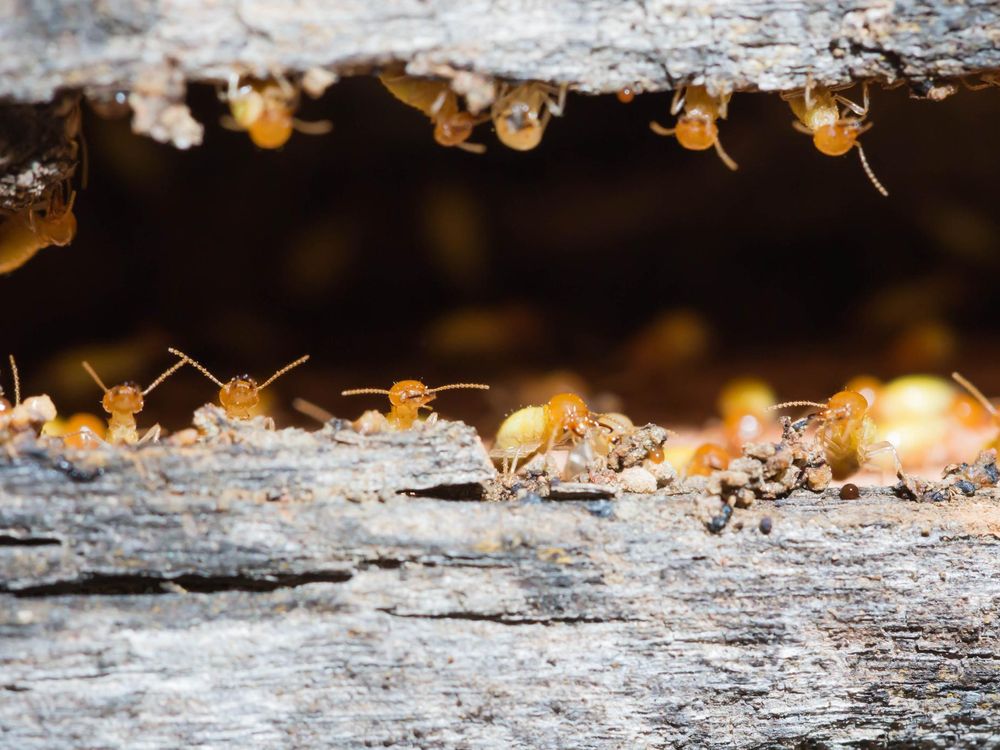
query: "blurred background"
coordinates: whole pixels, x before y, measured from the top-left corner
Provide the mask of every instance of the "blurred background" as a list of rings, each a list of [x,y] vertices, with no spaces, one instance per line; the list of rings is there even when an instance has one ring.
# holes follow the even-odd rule
[[[670,124],[670,94],[642,95],[626,106],[613,97],[570,96],[564,118],[553,118],[540,147],[526,154],[508,150],[484,124],[471,140],[488,145],[485,156],[439,147],[426,117],[396,100],[373,78],[353,78],[335,85],[318,102],[304,98],[299,117],[334,122],[330,136],[297,135],[279,152],[260,151],[245,136],[217,126],[224,109],[208,86],[191,90],[191,109],[207,127],[204,146],[184,153],[131,134],[127,119],[105,120],[86,107],[84,129],[90,152],[89,187],[77,197],[78,239],[68,248],[49,248],[0,283],[8,349],[17,355],[25,392],[50,392],[62,412],[99,411],[100,392],[78,364],[88,357],[107,381],[150,380],[173,361],[165,347],[183,348],[223,380],[245,371],[261,379],[306,351],[314,360],[272,386],[269,409],[286,423],[309,423],[288,407],[294,395],[305,397],[344,417],[384,405],[380,397],[341,398],[339,390],[417,377],[432,385],[459,380],[491,383],[493,391],[443,394],[435,406],[492,434],[505,412],[571,387],[584,393],[599,407],[623,409],[638,422],[658,421],[668,426],[700,425],[717,413],[718,392],[734,376],[758,375],[783,399],[825,399],[854,376],[962,371],[989,394],[1000,392],[997,307],[992,296],[1000,268],[1000,153],[992,125],[1000,118],[1000,90],[964,91],[939,104],[909,99],[905,90],[873,91],[870,132],[862,137],[870,162],[892,195],[885,200],[870,186],[855,155],[827,158],[791,128],[792,113],[778,95],[736,94],[720,138],[741,169],[731,174],[712,152],[690,152],[648,130],[650,119]],[[215,398],[215,386],[188,368],[151,395],[141,424],[187,425],[192,408]]]

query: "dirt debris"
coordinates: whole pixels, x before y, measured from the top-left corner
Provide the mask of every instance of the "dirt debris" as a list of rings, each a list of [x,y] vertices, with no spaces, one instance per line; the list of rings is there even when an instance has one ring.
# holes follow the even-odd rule
[[[775,499],[785,497],[799,488],[821,493],[832,481],[832,473],[821,447],[813,440],[805,437],[803,433],[804,425],[782,418],[783,435],[779,442],[751,443],[744,445],[741,457],[732,460],[727,469],[714,472],[707,477],[687,481],[684,489],[719,498],[722,504],[721,512],[706,523],[712,533],[719,533],[727,524],[734,508],[750,508],[757,499]]]
[[[979,490],[997,487],[1000,476],[996,463],[997,451],[991,448],[980,452],[973,463],[951,464],[944,469],[942,481],[930,481],[900,473],[899,482],[893,489],[896,495],[901,498],[922,502],[943,502],[974,495]]]

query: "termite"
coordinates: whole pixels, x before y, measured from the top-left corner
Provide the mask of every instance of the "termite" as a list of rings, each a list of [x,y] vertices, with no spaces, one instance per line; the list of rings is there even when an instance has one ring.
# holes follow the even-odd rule
[[[527,151],[537,147],[552,116],[560,116],[564,113],[567,88],[565,84],[559,87],[537,82],[514,85],[506,84],[501,88],[499,96],[492,106],[491,115],[498,138],[503,144],[514,150]]]
[[[625,86],[615,93],[620,103],[626,104],[631,103],[635,97],[635,91],[633,87],[629,86]]]
[[[258,405],[260,400],[259,393],[279,378],[294,368],[308,361],[310,355],[305,355],[278,370],[262,384],[258,384],[254,378],[247,374],[239,375],[224,383],[217,378],[205,367],[182,352],[174,348],[168,348],[169,352],[181,358],[182,362],[189,363],[219,387],[219,401],[228,418],[236,420],[247,420],[251,418],[253,409]]]
[[[511,461],[510,473],[515,473],[518,460],[539,451],[546,454],[552,449],[569,441],[575,443],[593,438],[601,427],[598,415],[591,412],[582,398],[574,393],[561,393],[554,396],[544,405],[524,407],[510,414],[501,425],[497,433],[491,453],[492,458],[502,459],[506,468],[507,462]]]
[[[136,382],[127,382],[108,388],[90,364],[84,360],[81,364],[83,368],[91,377],[104,393],[102,400],[102,407],[109,415],[105,440],[112,444],[140,444],[151,440],[155,442],[159,438],[160,430],[159,425],[153,425],[140,440],[135,417],[144,407],[144,398],[170,376],[187,363],[184,358],[170,367],[151,383],[146,389],[142,389]]]
[[[969,83],[964,77],[961,82],[971,91],[978,91],[993,86],[1000,87],[1000,73],[996,72],[987,72],[979,74],[979,82],[975,83]]]
[[[863,395],[853,391],[843,390],[833,395],[826,404],[809,401],[795,401],[780,403],[769,408],[773,410],[799,406],[811,406],[819,408],[819,412],[807,416],[804,420],[817,422],[817,440],[822,448],[835,480],[845,479],[856,473],[876,456],[889,451],[894,459],[897,474],[900,469],[900,462],[894,446],[888,441],[874,442],[876,427],[868,413],[870,405]]]
[[[70,190],[68,200],[65,195],[66,188],[64,185],[57,188],[50,196],[43,211],[33,207],[10,216],[0,224],[0,274],[12,272],[26,263],[40,250],[51,245],[65,246],[71,243],[76,234],[77,222],[72,210],[76,195],[75,191]]]
[[[952,372],[952,378],[962,386],[987,412],[991,417],[995,425],[1000,426],[1000,413],[989,400],[973,383],[957,372]],[[991,443],[991,447],[1000,448],[1000,433]]]
[[[232,118],[223,118],[222,125],[232,130],[246,131],[254,144],[263,149],[277,149],[286,144],[294,131],[312,135],[322,135],[332,131],[332,124],[326,120],[309,122],[293,117],[299,102],[299,88],[278,74],[274,79],[241,81],[240,76],[234,74],[229,77],[228,89],[222,97],[228,104]]]
[[[677,115],[683,106],[684,112],[678,119],[675,128],[667,128],[654,121],[650,123],[651,130],[658,135],[667,136],[675,136],[680,144],[686,149],[700,151],[714,147],[720,159],[731,170],[738,170],[738,165],[724,150],[719,139],[717,120],[727,118],[728,104],[732,94],[710,95],[705,86],[687,86],[677,90],[674,95],[670,111],[671,115]]]
[[[714,472],[726,469],[731,459],[730,455],[721,445],[714,443],[704,443],[695,450],[685,469],[685,477],[702,476],[708,476]]]
[[[383,85],[400,101],[423,112],[434,123],[434,139],[438,144],[448,147],[454,146],[471,153],[482,153],[486,150],[484,145],[467,142],[475,127],[489,118],[484,115],[475,115],[460,108],[457,95],[451,88],[449,82],[412,77],[395,70],[381,74],[379,78]]]
[[[869,164],[858,137],[872,127],[872,123],[863,123],[869,111],[869,91],[867,82],[862,84],[863,104],[859,105],[836,92],[846,86],[832,88],[813,85],[811,81],[804,90],[781,94],[782,98],[787,101],[798,120],[791,123],[795,129],[813,137],[814,146],[822,153],[829,156],[841,156],[856,147],[863,168],[872,184],[883,196],[888,197],[888,191],[877,178]],[[841,105],[854,113],[857,117],[844,116]]]
[[[390,389],[372,388],[361,388],[342,391],[341,396],[348,396],[370,394],[380,394],[389,396],[390,410],[385,416],[391,428],[398,430],[409,430],[418,419],[420,409],[432,410],[429,404],[440,391],[459,389],[470,389],[489,390],[489,385],[474,383],[458,383],[430,388],[420,381],[414,380],[403,380],[395,383]]]

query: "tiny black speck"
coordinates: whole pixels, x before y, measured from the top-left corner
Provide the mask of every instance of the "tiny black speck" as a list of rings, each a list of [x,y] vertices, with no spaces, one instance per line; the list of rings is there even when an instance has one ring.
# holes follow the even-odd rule
[[[974,494],[975,490],[975,486],[967,480],[961,480],[955,483],[956,488],[960,490],[964,494],[968,496]]]

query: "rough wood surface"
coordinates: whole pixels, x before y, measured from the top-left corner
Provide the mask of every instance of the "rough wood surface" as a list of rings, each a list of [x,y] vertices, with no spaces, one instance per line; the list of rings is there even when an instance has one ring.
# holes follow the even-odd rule
[[[434,499],[383,492],[379,502],[363,487],[309,484],[337,474],[296,432],[265,435],[261,444],[220,443],[221,464],[161,460],[159,446],[138,452],[139,461],[106,462],[103,475],[89,480],[41,455],[23,455],[0,466],[0,745],[22,748],[318,746],[621,748],[690,746],[867,746],[982,747],[1000,739],[1000,500],[989,492],[947,503],[910,503],[874,489],[855,501],[807,494],[738,511],[722,535],[707,534],[704,523],[718,508],[687,495],[629,496],[617,500],[496,503]],[[437,425],[408,446],[415,446],[457,426]],[[300,447],[287,451],[262,447],[287,437]],[[343,447],[327,434],[333,468]],[[769,536],[757,527],[764,514],[774,521]],[[462,477],[483,474],[476,463]]]
[[[866,78],[923,82],[1000,68],[1000,6],[990,0],[897,0],[806,0],[790,3],[777,0],[531,0],[391,0],[345,2],[341,0],[223,0],[219,2],[152,0],[136,3],[112,3],[89,0],[6,0],[0,30],[0,96],[27,102],[47,102],[59,88],[131,89],[152,70],[176,69],[188,80],[224,81],[235,68],[265,75],[273,68],[302,72],[316,65],[347,73],[396,59],[409,62],[411,73],[446,73],[463,70],[496,77],[564,82],[586,92],[612,92],[627,84],[654,91],[700,80],[724,89],[784,90],[803,86],[809,73],[822,82],[839,83]]]

